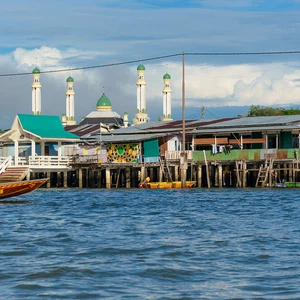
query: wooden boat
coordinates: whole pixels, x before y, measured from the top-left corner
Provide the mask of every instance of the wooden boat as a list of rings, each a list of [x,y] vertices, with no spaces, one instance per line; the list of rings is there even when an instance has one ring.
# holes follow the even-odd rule
[[[181,181],[173,181],[172,186],[172,188],[181,188]],[[186,181],[186,188],[190,188],[193,187],[196,183],[196,181]]]
[[[145,182],[140,184],[140,188],[159,189],[172,188],[172,182]]]
[[[285,182],[285,186],[288,188],[300,188],[300,182]]]
[[[27,193],[28,193],[36,189],[48,181],[48,178],[44,179],[40,179],[23,181],[10,182],[0,183],[0,199],[2,199],[21,195]]]
[[[181,188],[181,181],[175,181],[171,182],[144,182],[140,184],[140,188],[160,189],[167,188]],[[196,183],[196,181],[186,181],[186,188],[190,188],[194,186]]]

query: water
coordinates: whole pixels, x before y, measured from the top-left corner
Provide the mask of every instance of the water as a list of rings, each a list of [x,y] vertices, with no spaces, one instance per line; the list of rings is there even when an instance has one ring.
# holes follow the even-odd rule
[[[299,219],[300,213],[299,190],[288,189],[260,190],[221,189],[214,190],[75,190],[39,190],[29,194],[17,197],[6,203],[1,202],[0,261],[0,299],[300,299],[300,238]]]

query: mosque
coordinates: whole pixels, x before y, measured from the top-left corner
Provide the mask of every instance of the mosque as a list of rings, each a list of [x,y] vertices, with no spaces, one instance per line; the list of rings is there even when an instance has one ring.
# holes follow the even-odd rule
[[[130,125],[127,112],[123,113],[123,118],[116,112],[112,110],[111,100],[103,93],[97,102],[95,111],[90,112],[87,116],[83,118],[78,125],[91,124],[102,124],[111,128],[127,127],[131,125],[146,123],[150,121],[146,108],[146,91],[145,68],[141,63],[137,68],[137,72],[138,78],[136,83],[137,89],[137,112]],[[66,111],[62,116],[61,123],[62,121],[63,126],[69,126],[76,125],[75,114],[75,102],[74,79],[70,75],[66,80],[67,85],[66,98]],[[33,77],[32,90],[32,111],[33,115],[41,115],[41,88],[40,77],[41,73],[37,66],[32,72]],[[163,77],[164,86],[162,92],[163,112],[162,121],[172,121],[171,112],[171,96],[172,92],[170,84],[171,80],[171,77],[167,72]]]

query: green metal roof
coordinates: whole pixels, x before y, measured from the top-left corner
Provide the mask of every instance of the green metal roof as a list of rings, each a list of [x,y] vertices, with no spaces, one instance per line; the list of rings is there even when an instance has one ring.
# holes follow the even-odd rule
[[[144,65],[140,64],[137,68],[137,70],[145,70],[145,69]]]
[[[163,77],[163,79],[171,79],[171,77],[167,72]]]
[[[74,79],[70,76],[69,76],[66,81],[67,82],[74,82]]]
[[[39,74],[40,72],[40,70],[36,67],[32,72],[32,74]]]
[[[37,115],[17,114],[20,121],[21,125],[24,130],[42,138],[63,139],[78,139],[80,138],[76,135],[66,131],[65,130],[58,116],[41,115]]]
[[[111,102],[110,101],[104,93],[103,94],[99,99],[97,103],[97,106],[111,106]]]

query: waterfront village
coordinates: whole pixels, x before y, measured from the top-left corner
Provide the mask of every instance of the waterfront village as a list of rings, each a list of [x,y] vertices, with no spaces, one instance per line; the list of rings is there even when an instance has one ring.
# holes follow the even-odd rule
[[[61,117],[42,114],[41,103],[41,71],[36,67],[32,72],[33,79],[32,88],[32,114],[17,114],[13,120],[11,129],[0,135],[0,182],[28,179],[50,178],[44,187],[107,188],[137,188],[146,178],[156,184],[151,187],[162,188],[164,183],[172,183],[171,187],[209,188],[214,187],[254,187],[279,186],[285,182],[295,182],[299,180],[299,161],[300,115],[259,117],[238,117],[207,119],[172,120],[171,77],[167,72],[162,78],[162,99],[163,115],[159,121],[150,121],[146,108],[146,68],[141,64],[137,68],[137,111],[131,122],[126,111],[122,116],[114,111],[111,101],[104,93],[96,103],[96,110],[92,111],[77,124],[74,109],[75,99],[74,80],[70,75],[66,80],[66,111]],[[187,181],[193,184],[186,185]]]

